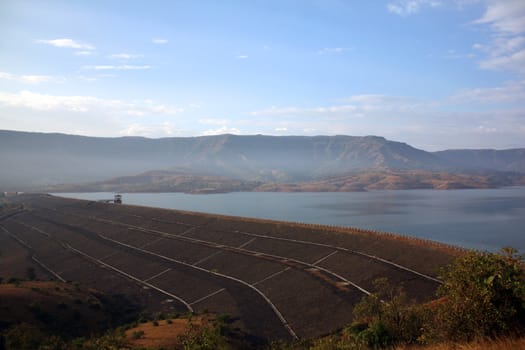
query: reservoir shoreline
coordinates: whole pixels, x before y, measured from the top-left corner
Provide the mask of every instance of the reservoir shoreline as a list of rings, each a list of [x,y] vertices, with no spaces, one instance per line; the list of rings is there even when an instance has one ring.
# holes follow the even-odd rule
[[[399,235],[419,238],[471,249],[496,251],[505,246],[510,246],[525,252],[525,239],[522,232],[525,227],[525,186],[512,188],[481,190],[453,190],[447,191],[417,190],[373,191],[362,193],[265,193],[245,192],[203,195],[198,196],[180,193],[123,193],[123,203],[128,204],[231,216],[263,219],[347,228],[353,228],[381,232],[391,232]],[[54,195],[72,198],[95,200],[112,197],[114,193],[57,193]]]

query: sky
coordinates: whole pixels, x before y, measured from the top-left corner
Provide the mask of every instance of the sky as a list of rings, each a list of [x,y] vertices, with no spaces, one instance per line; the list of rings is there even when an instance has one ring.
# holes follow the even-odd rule
[[[0,0],[0,129],[43,132],[54,132],[104,137],[141,136],[154,138],[221,134],[312,135],[376,135],[431,151],[455,148],[525,148],[525,0],[216,0],[160,1]]]

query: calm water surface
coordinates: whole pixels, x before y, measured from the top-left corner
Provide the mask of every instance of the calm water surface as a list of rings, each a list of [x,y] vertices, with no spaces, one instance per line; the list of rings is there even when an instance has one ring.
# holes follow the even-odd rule
[[[251,192],[199,195],[176,193],[123,193],[123,203],[165,208],[169,208],[229,215],[263,218],[278,220],[357,227],[398,233],[425,238],[470,248],[494,251],[498,250],[503,246],[511,246],[525,253],[525,186],[499,189],[481,190],[450,190],[446,191],[418,190],[376,191],[354,193],[257,193]],[[56,195],[68,197],[93,200],[113,198],[113,193],[64,193]]]

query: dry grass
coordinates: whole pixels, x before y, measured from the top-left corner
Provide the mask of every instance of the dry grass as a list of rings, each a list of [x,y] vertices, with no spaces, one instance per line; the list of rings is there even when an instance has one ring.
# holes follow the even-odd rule
[[[26,281],[14,284],[0,284],[0,320],[8,325],[12,324],[25,323],[31,324],[43,329],[48,329],[53,332],[68,333],[73,328],[76,336],[87,335],[102,330],[109,321],[109,316],[98,298],[91,290],[66,283],[46,281]]]
[[[137,326],[126,331],[126,337],[128,344],[132,349],[139,348],[171,348],[180,345],[180,336],[187,334],[190,328],[190,324],[198,328],[202,327],[210,323],[206,317],[192,317],[191,322],[186,318],[172,319],[170,324],[167,320],[158,321],[158,326],[156,326],[151,322],[144,323]],[[134,334],[143,333],[144,334],[137,338]]]
[[[397,347],[396,350],[514,350],[525,349],[525,337],[520,338],[506,338],[494,340],[483,340],[466,343],[450,343],[450,342],[426,346],[407,346]]]

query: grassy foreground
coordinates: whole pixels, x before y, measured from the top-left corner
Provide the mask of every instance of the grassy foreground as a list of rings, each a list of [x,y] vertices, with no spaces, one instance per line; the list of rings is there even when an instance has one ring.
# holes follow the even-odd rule
[[[423,346],[405,346],[397,347],[396,350],[466,350],[484,350],[521,349],[525,349],[525,338],[512,338],[508,337],[494,340],[483,340],[466,343],[458,343],[448,342],[440,344],[431,345],[422,347]]]

